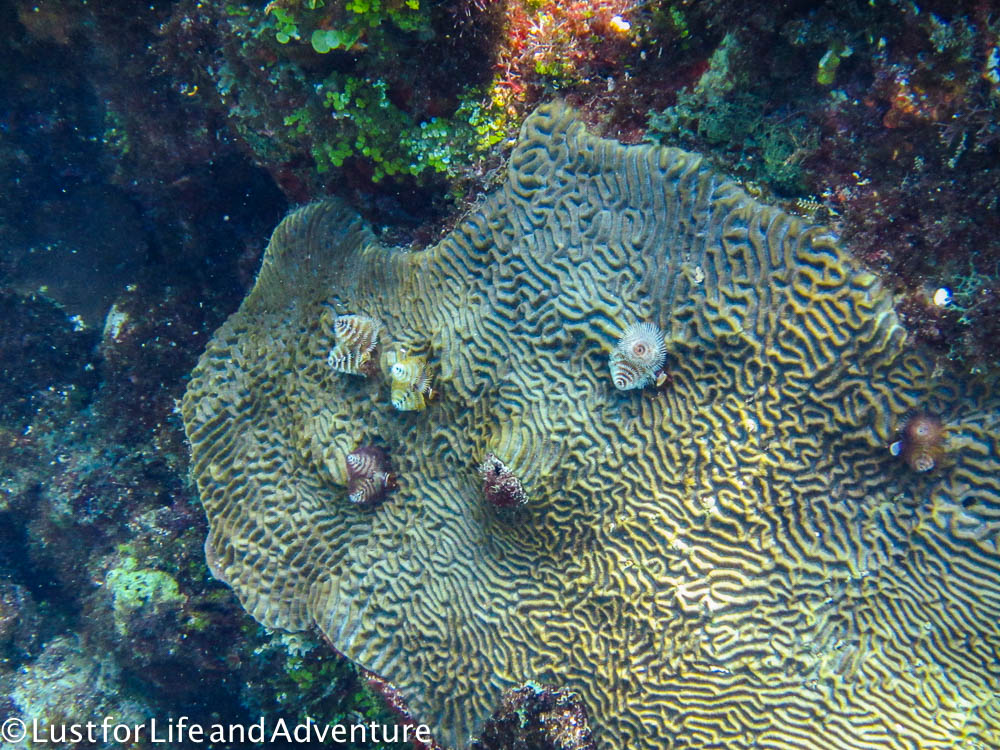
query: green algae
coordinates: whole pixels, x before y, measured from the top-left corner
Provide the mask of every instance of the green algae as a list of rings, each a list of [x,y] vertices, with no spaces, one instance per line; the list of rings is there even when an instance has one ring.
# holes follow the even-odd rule
[[[329,172],[343,168],[376,184],[387,179],[441,185],[462,192],[455,184],[488,149],[512,135],[517,128],[506,108],[488,97],[488,84],[472,69],[464,82],[447,71],[452,83],[444,84],[441,71],[399,66],[400,59],[425,58],[427,45],[442,33],[431,25],[433,7],[417,0],[275,1],[262,10],[245,5],[227,5],[228,27],[223,63],[211,72],[217,90],[226,100],[230,122],[258,159],[273,169],[293,169],[312,186],[325,184]],[[259,87],[264,83],[275,95],[263,96]],[[435,17],[440,28],[443,13],[438,9]],[[247,60],[259,60],[261,65],[247,66]]]
[[[420,122],[391,102],[386,81],[379,79],[372,81],[359,77],[334,73],[315,88],[322,99],[322,109],[309,105],[298,108],[284,119],[284,124],[297,135],[305,137],[309,134],[325,133],[325,137],[315,139],[310,151],[319,173],[340,167],[351,157],[361,158],[372,164],[372,180],[377,183],[388,176],[403,175],[419,177],[426,173],[437,173],[454,176],[459,168],[506,137],[510,126],[499,108],[483,105],[474,91],[467,92],[455,113],[449,117],[433,117]]]
[[[837,43],[829,47],[821,58],[817,66],[816,81],[820,86],[831,86],[836,78],[836,74],[842,60],[851,55],[853,51],[851,47]]]

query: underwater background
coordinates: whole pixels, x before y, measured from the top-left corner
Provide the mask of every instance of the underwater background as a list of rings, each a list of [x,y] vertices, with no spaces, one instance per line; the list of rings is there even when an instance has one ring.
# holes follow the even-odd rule
[[[203,725],[314,720],[321,723],[395,722],[405,713],[397,693],[340,657],[317,630],[291,634],[259,625],[205,561],[209,527],[195,480],[213,472],[192,467],[181,404],[199,356],[252,288],[271,232],[291,208],[331,196],[362,216],[384,246],[402,246],[409,256],[446,238],[503,186],[520,127],[537,106],[565,101],[593,135],[627,144],[660,144],[699,153],[713,172],[736,181],[747,196],[802,223],[829,226],[852,264],[878,277],[906,334],[904,349],[962,398],[965,387],[992,410],[975,414],[985,438],[973,451],[986,468],[997,462],[995,386],[1000,366],[1000,10],[992,2],[576,2],[549,0],[278,0],[266,5],[214,2],[1,2],[3,47],[0,119],[0,368],[0,717],[55,724],[117,718],[124,724],[183,716]],[[946,671],[963,672],[975,688],[961,719],[949,712],[941,737],[912,747],[998,748],[999,635],[994,617],[998,580],[984,580],[980,596],[963,600],[974,628],[950,632],[949,648],[968,648],[976,663],[915,665],[930,686]],[[583,748],[608,746],[586,727],[614,725],[593,706],[559,684],[521,686],[502,697],[476,748]],[[891,540],[930,524],[968,538],[973,571],[995,573],[1000,502],[988,470],[942,502],[916,494],[896,510],[879,503],[864,519]],[[962,443],[936,438],[969,416],[941,397],[899,411],[865,477],[906,486],[961,458]],[[762,736],[724,744],[709,730],[656,738],[662,747],[783,747],[796,739]],[[861,672],[866,647],[851,643],[802,680],[845,680]],[[505,440],[486,437],[446,468],[471,475]],[[686,377],[679,366],[642,390],[682,402]],[[864,727],[846,724],[844,747],[882,747]],[[431,394],[433,382],[419,393],[440,413],[449,393]],[[970,538],[949,502],[977,520]],[[945,579],[964,567],[953,561],[929,568]],[[327,744],[315,746],[405,747],[405,743]],[[605,358],[593,366],[613,394]],[[859,586],[851,607],[875,595]]]

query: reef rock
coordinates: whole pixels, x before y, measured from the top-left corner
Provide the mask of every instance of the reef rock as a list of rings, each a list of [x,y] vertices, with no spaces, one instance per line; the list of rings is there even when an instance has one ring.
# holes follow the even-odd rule
[[[579,697],[565,690],[528,684],[505,693],[500,705],[487,722],[481,738],[470,745],[470,750],[598,750],[589,725],[587,712]]]
[[[28,591],[22,586],[6,582],[0,582],[0,664],[18,661],[34,654],[38,647],[42,622],[38,609]]]
[[[215,335],[193,374],[182,407],[198,485],[211,528],[206,547],[209,565],[262,624],[294,631],[317,625],[338,650],[392,683],[444,744],[464,745],[506,691],[531,679],[572,690],[586,703],[599,747],[638,750],[703,747],[874,750],[1000,745],[996,655],[1000,650],[1000,421],[995,391],[941,371],[907,346],[889,297],[872,275],[853,268],[831,232],[757,201],[690,152],[650,146],[626,146],[591,136],[566,108],[551,104],[526,120],[502,185],[435,247],[407,254],[382,246],[357,216],[335,201],[306,206],[276,228],[252,293]],[[333,310],[379,318],[393,341],[434,368],[436,400],[421,413],[393,409],[386,384],[338,376],[327,365]],[[345,432],[354,446],[379,438],[404,480],[374,512],[347,503],[328,466]],[[670,343],[670,389],[617,390],[608,375],[609,353],[633,320],[654,324]],[[904,415],[919,407],[941,416],[956,447],[934,472],[914,473],[884,449]],[[506,523],[483,499],[477,461],[490,452],[510,468],[531,498],[517,524]]]

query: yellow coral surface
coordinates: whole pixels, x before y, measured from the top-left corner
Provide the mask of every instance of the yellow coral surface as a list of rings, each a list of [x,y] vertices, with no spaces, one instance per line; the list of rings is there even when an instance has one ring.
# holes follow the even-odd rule
[[[561,105],[549,105],[526,120],[504,184],[437,246],[409,254],[383,247],[353,214],[335,202],[310,205],[292,214],[275,231],[254,290],[210,342],[182,403],[195,474],[212,530],[205,546],[213,572],[232,586],[249,612],[268,626],[298,630],[316,624],[340,651],[394,683],[445,743],[461,747],[506,688],[528,679],[574,689],[585,698],[602,748],[972,749],[1000,746],[1000,558],[1000,420],[991,390],[938,371],[908,347],[888,297],[870,275],[854,270],[830,232],[756,201],[689,152],[593,138]],[[433,367],[437,398],[421,413],[393,409],[386,380],[338,377],[326,364],[335,316],[350,312],[380,319],[389,338]],[[621,330],[635,320],[652,321],[667,335],[670,387],[617,391],[607,361]],[[343,486],[344,454],[379,437],[399,474],[399,489],[374,511],[347,503]],[[886,449],[906,413],[917,407],[941,414],[949,429],[949,456],[930,473],[915,473]],[[514,520],[485,506],[476,467],[490,451],[513,469],[532,498]]]

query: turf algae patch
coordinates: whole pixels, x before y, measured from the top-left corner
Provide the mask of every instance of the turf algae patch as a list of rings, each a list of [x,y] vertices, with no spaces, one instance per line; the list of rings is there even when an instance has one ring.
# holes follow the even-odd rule
[[[992,391],[936,371],[908,348],[887,296],[870,275],[853,270],[831,233],[755,201],[692,154],[673,149],[622,145],[590,136],[564,107],[544,106],[525,123],[504,184],[437,246],[414,254],[382,247],[352,213],[335,202],[309,205],[288,216],[274,233],[255,289],[209,344],[182,403],[195,474],[212,529],[205,548],[212,568],[263,624],[295,630],[316,624],[340,651],[394,683],[446,744],[462,746],[506,689],[529,679],[573,689],[586,699],[602,748],[979,749],[1000,746],[1000,561],[1000,420]],[[395,410],[386,379],[345,376],[326,366],[337,315],[370,315],[386,325],[380,338],[427,362],[437,397],[420,413]],[[637,321],[651,322],[665,333],[670,387],[617,391],[611,381],[607,358],[625,329]],[[399,476],[399,487],[374,511],[347,503],[342,456],[367,443],[384,445]],[[916,474],[886,450],[907,415],[917,408],[940,415],[948,430],[949,456],[932,472]],[[486,505],[477,467],[492,452],[522,481],[529,500],[513,520]]]

